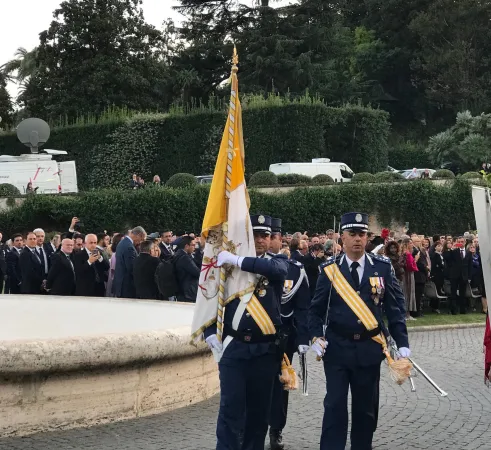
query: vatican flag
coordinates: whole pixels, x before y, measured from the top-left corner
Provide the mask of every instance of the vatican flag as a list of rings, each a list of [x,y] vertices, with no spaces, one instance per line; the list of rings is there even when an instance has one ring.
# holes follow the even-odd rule
[[[254,239],[249,212],[249,199],[244,176],[244,148],[242,130],[242,117],[238,91],[237,67],[238,61],[236,50],[234,49],[231,83],[231,92],[229,112],[217,160],[202,228],[202,232],[206,240],[192,327],[192,342],[200,341],[206,328],[216,323],[218,339],[222,339],[223,327],[223,319],[227,303],[238,297],[244,304],[250,301],[256,285],[257,275],[242,271],[236,267],[217,267],[217,255],[222,249],[243,257],[256,257]]]

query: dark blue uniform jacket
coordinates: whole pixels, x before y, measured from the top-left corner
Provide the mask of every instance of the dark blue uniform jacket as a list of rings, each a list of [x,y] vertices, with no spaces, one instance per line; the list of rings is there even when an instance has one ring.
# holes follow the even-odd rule
[[[387,317],[389,331],[399,347],[409,347],[405,320],[404,297],[396,279],[393,275],[391,263],[387,258],[366,253],[364,271],[358,291],[359,295],[366,303],[377,320],[381,325],[384,311]],[[347,333],[359,334],[366,330],[364,326],[354,313],[340,296],[333,287],[331,294],[330,307],[326,337],[328,345],[324,358],[328,361],[341,364],[365,366],[379,364],[384,357],[381,349],[381,345],[371,339],[356,342],[341,336],[332,330],[333,326],[340,327]],[[341,272],[354,289],[355,288],[345,256],[338,256],[329,260],[322,266],[314,297],[309,310],[309,330],[311,338],[323,336],[323,328],[331,287],[331,282],[323,269],[327,265],[337,263]],[[385,285],[385,291],[377,307],[372,296],[372,288],[369,277],[382,277]]]

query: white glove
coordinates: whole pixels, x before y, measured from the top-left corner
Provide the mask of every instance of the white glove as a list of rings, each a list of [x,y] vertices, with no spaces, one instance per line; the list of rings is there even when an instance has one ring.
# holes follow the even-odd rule
[[[244,258],[233,254],[227,251],[222,251],[218,254],[217,261],[217,266],[220,267],[224,264],[230,264],[236,266],[241,266],[242,261]]]
[[[311,346],[312,350],[316,353],[318,357],[322,357],[328,344],[324,339],[323,339],[318,338]]]
[[[403,358],[407,358],[411,356],[411,351],[409,348],[405,347],[402,347],[398,349],[399,353],[402,359]]]
[[[298,347],[298,351],[299,355],[306,353],[309,349],[310,347],[307,345],[299,345]]]
[[[223,347],[222,342],[220,342],[216,334],[213,334],[206,338],[206,340],[205,340],[211,350],[215,349],[220,352],[222,351]]]

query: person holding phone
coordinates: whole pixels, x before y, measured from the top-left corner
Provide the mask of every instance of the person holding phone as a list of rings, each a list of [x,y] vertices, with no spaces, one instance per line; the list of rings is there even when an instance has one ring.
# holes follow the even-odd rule
[[[109,269],[109,263],[107,259],[104,259],[100,251],[97,247],[97,236],[94,234],[88,234],[85,238],[85,244],[83,249],[73,254],[73,261],[75,270],[76,284],[75,295],[80,296],[103,297],[105,293],[105,277]]]

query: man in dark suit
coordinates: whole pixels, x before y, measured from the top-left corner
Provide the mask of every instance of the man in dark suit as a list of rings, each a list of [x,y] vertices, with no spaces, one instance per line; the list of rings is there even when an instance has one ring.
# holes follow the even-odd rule
[[[7,248],[2,242],[3,235],[0,232],[0,294],[3,292],[4,282],[7,278],[7,273],[6,258]]]
[[[12,249],[7,253],[6,258],[7,274],[8,278],[7,283],[6,293],[15,294],[20,294],[20,289],[22,277],[20,267],[20,256],[24,242],[23,236],[20,234],[16,234],[11,237],[12,245]]]
[[[50,242],[46,243],[43,244],[43,249],[48,258],[50,266],[51,265],[51,261],[50,260],[52,255],[57,252],[61,242],[61,238],[59,234],[56,234],[51,240]]]
[[[34,232],[27,233],[26,242],[26,246],[22,251],[20,255],[21,283],[21,294],[40,294],[43,283],[45,279],[45,272],[42,261],[36,251],[37,247],[37,239]]]
[[[195,243],[193,238],[189,236],[184,236],[179,239],[178,250],[173,259],[175,273],[176,275],[179,288],[177,299],[184,302],[195,302],[196,298],[200,274],[200,270],[191,256],[195,250]]]
[[[161,241],[159,245],[160,251],[160,259],[167,261],[167,260],[171,259],[174,254],[174,251],[172,247],[172,241],[173,235],[172,231],[168,230],[161,233]]]
[[[137,256],[136,246],[140,245],[146,238],[146,231],[141,227],[135,227],[121,240],[116,249],[116,266],[113,284],[116,297],[125,298],[136,298],[136,293],[133,276],[134,261]]]
[[[86,296],[103,297],[105,293],[105,287],[104,280],[109,269],[109,263],[102,255],[99,249],[97,249],[97,236],[94,234],[87,234],[85,238],[85,245],[83,249],[73,254],[73,262],[75,270],[76,284],[75,295],[80,296]]]
[[[465,239],[462,237],[458,237],[453,249],[450,251],[450,255],[448,260],[449,264],[449,277],[451,285],[451,295],[449,301],[450,310],[453,315],[457,314],[457,305],[461,314],[466,314],[466,294],[467,286],[471,277],[472,261],[472,254],[465,249]],[[459,293],[457,296],[457,289]]]
[[[140,253],[136,258],[134,262],[133,273],[135,289],[137,298],[146,299],[158,299],[158,288],[155,279],[155,274],[157,267],[160,263],[160,259],[151,255],[152,247],[155,245],[153,241],[147,240],[140,244]]]
[[[46,251],[45,238],[45,233],[43,229],[38,228],[33,231],[35,233],[37,241],[36,252],[41,261],[44,273],[43,277],[46,280],[49,269],[49,256]]]
[[[60,252],[53,253],[51,257],[51,267],[50,267],[47,279],[46,287],[50,294],[55,295],[74,295],[76,285],[74,264],[71,259],[71,255],[74,247],[74,243],[72,239],[63,239]]]

